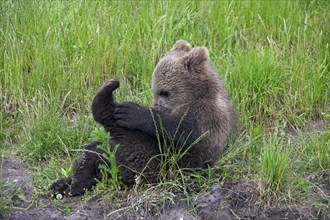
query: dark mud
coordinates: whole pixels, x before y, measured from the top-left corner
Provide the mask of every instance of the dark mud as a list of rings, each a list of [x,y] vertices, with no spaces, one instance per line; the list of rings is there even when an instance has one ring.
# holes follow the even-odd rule
[[[262,204],[258,202],[258,195],[257,184],[248,181],[246,182],[241,182],[229,188],[224,188],[216,185],[211,191],[198,197],[195,203],[197,207],[198,213],[201,219],[250,219],[323,219],[327,219],[326,217],[319,214],[316,208],[297,204],[278,204],[275,206]]]
[[[24,168],[23,164],[17,159],[13,158],[1,159],[0,181],[4,187],[3,191],[0,195],[10,199],[13,206],[10,210],[4,213],[0,213],[0,219],[27,220],[46,219],[44,220],[63,219],[69,220],[82,219],[161,219],[167,220],[202,219],[212,220],[219,219],[323,219],[330,219],[326,216],[319,214],[317,208],[301,204],[285,204],[269,205],[261,204],[258,200],[258,189],[257,184],[251,181],[244,181],[234,184],[228,184],[224,186],[215,185],[212,190],[196,197],[195,201],[189,204],[185,201],[179,200],[173,202],[162,206],[150,206],[132,207],[128,204],[123,204],[112,206],[103,199],[93,199],[87,202],[82,201],[81,197],[65,198],[61,201],[61,204],[56,205],[51,197],[38,198],[38,201],[33,201],[32,195],[33,187],[33,181],[31,176]]]

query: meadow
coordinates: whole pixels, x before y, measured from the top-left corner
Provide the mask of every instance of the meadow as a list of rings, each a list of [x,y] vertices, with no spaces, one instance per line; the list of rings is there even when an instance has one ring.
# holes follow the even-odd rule
[[[0,8],[0,152],[1,158],[19,158],[32,173],[34,184],[33,196],[35,200],[50,193],[48,188],[53,181],[63,177],[73,162],[79,155],[83,145],[91,141],[91,132],[100,126],[93,121],[90,109],[92,99],[101,84],[107,79],[117,77],[122,85],[116,93],[117,101],[134,101],[147,107],[152,101],[151,76],[158,59],[168,51],[178,39],[185,39],[193,46],[206,46],[209,50],[211,63],[220,71],[238,114],[239,124],[239,136],[232,142],[216,165],[206,173],[196,174],[194,180],[199,187],[207,189],[216,183],[234,183],[244,180],[255,181],[258,186],[260,201],[276,203],[280,201],[309,204],[323,213],[329,213],[330,137],[330,75],[329,71],[330,51],[330,2],[324,1],[126,1],[0,1]],[[0,210],[6,210],[13,205],[10,198],[0,194]],[[179,176],[164,181],[186,184],[187,178]],[[97,193],[103,195],[110,193],[102,186]],[[5,183],[0,183],[1,189]]]

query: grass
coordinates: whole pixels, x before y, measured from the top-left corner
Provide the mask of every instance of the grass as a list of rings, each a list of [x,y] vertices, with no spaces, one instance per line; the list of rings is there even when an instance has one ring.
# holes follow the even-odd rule
[[[105,182],[106,187],[113,191],[124,189],[126,188],[123,182],[122,183],[122,178],[121,174],[117,165],[115,156],[116,152],[120,146],[120,143],[115,146],[110,146],[109,141],[110,137],[110,133],[107,133],[103,127],[102,127],[98,129],[97,129],[92,132],[92,137],[91,137],[93,140],[101,142],[101,144],[99,147],[104,153],[102,154],[105,161],[106,161],[110,164],[100,164],[99,167],[101,171],[102,175],[102,181],[100,182]]]
[[[330,85],[329,61],[330,25],[330,4],[326,1],[216,1],[158,2],[58,1],[1,1],[0,6],[0,131],[0,154],[4,157],[18,156],[34,171],[35,197],[48,194],[48,186],[62,175],[57,170],[67,169],[75,158],[79,155],[79,151],[97,125],[91,117],[90,107],[93,96],[103,81],[114,76],[120,80],[122,85],[116,94],[118,101],[131,100],[144,105],[150,105],[152,97],[150,86],[152,71],[159,58],[179,39],[185,39],[195,46],[204,45],[209,48],[211,60],[223,77],[239,115],[240,125],[240,135],[237,141],[231,144],[214,168],[210,168],[206,174],[196,174],[195,180],[184,181],[178,184],[173,180],[172,185],[181,185],[191,181],[203,186],[225,181],[238,181],[244,179],[260,180],[261,192],[269,192],[273,197],[304,203],[320,205],[321,210],[328,206],[311,196],[311,192],[322,194],[320,186],[322,178],[330,174],[329,153],[329,134]],[[327,127],[312,132],[312,126],[320,122]],[[1,202],[0,210],[4,209],[8,202]],[[285,178],[288,174],[296,178]]]
[[[265,143],[265,145],[262,150],[260,157],[260,167],[261,189],[261,195],[266,196],[273,196],[273,192],[281,192],[285,187],[285,185],[288,180],[290,176],[289,173],[291,171],[290,166],[291,164],[289,160],[290,152],[288,148],[283,148],[283,144],[281,140],[277,142],[271,139],[270,139],[269,143]]]

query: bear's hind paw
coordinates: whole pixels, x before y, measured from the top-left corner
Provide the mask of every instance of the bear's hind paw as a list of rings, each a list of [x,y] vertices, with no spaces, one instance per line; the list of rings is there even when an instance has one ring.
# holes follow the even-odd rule
[[[119,81],[115,78],[111,78],[113,79],[108,80],[101,86],[100,91],[107,93],[108,93],[112,92],[118,88],[120,84],[119,85]]]
[[[72,177],[68,177],[68,178],[61,179],[53,183],[50,188],[53,193],[53,194],[56,198],[56,195],[60,194],[69,195],[69,193],[71,186],[72,181]]]

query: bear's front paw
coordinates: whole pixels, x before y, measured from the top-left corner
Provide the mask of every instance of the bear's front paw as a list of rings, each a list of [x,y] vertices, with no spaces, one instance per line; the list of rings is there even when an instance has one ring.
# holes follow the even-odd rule
[[[124,128],[132,130],[137,129],[144,130],[143,127],[147,124],[149,127],[150,123],[153,127],[153,121],[149,121],[152,119],[151,114],[149,108],[144,107],[136,103],[130,102],[122,102],[124,103],[120,103],[116,104],[113,116],[116,121],[116,125],[117,125]]]
[[[68,178],[61,179],[53,183],[50,188],[52,191],[54,196],[58,195],[59,194],[67,195],[69,194],[72,182],[72,177],[68,177]]]
[[[113,79],[108,80],[104,83],[103,84],[100,88],[99,92],[106,93],[110,93],[112,92],[119,87],[120,83],[119,82],[116,78],[111,78]]]

